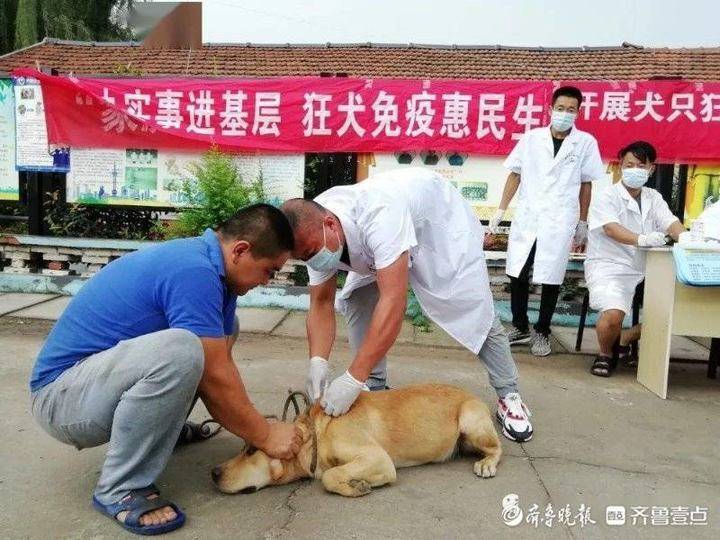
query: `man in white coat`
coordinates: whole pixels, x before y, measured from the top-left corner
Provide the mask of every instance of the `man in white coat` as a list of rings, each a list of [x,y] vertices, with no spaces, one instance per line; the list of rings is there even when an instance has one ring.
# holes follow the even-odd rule
[[[621,181],[608,187],[593,198],[589,218],[590,229],[585,267],[585,275],[590,297],[590,306],[601,313],[596,327],[600,351],[590,371],[596,376],[609,377],[614,367],[612,349],[621,332],[623,320],[630,309],[636,287],[644,279],[645,267],[645,253],[639,247],[656,247],[666,245],[665,236],[669,235],[676,240],[685,229],[656,190],[644,186],[655,167],[656,151],[648,142],[638,141],[623,148],[618,155],[622,174]]]
[[[510,345],[532,342],[531,353],[537,356],[548,356],[551,352],[549,340],[551,322],[571,250],[583,251],[587,236],[587,216],[591,195],[591,181],[605,175],[595,137],[573,127],[582,99],[582,94],[576,87],[559,87],[553,94],[550,126],[530,130],[524,134],[506,160],[504,166],[510,170],[499,207],[488,227],[490,233],[496,233],[511,200],[519,188],[519,196],[510,230],[507,254],[506,272],[511,282],[511,305],[514,325],[509,334]],[[532,282],[542,284],[542,291],[539,317],[531,335],[527,312],[531,266],[533,270]]]
[[[533,433],[528,411],[518,392],[518,374],[504,330],[495,316],[483,250],[483,227],[455,187],[437,174],[422,168],[409,168],[376,175],[357,184],[331,188],[312,201],[294,199],[286,202],[282,208],[293,228],[296,246],[293,256],[308,263],[311,305],[306,322],[311,359],[307,387],[312,400],[320,399],[326,414],[344,415],[364,388],[383,391],[387,383],[385,356],[399,334],[406,309],[408,281],[426,314],[449,334],[479,357],[486,365],[491,383],[498,395],[498,417],[506,437],[521,442],[529,440]],[[328,361],[335,337],[336,274],[338,269],[350,271],[338,299],[338,309],[347,318],[350,344],[354,358],[348,370],[330,383]]]

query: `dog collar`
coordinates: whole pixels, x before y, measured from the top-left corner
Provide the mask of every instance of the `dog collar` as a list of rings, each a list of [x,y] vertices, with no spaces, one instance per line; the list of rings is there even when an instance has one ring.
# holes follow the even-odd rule
[[[304,414],[306,414],[308,421],[306,424],[311,434],[311,438],[312,450],[310,468],[311,475],[313,476],[317,467],[318,456],[317,441],[317,435],[315,430],[314,423],[310,417],[309,413],[311,406],[311,402],[308,395],[302,391],[289,391],[289,395],[286,399],[283,410],[282,421],[286,421],[291,404],[294,408],[296,420],[300,415],[300,407],[297,401],[298,396],[304,401],[305,407]]]

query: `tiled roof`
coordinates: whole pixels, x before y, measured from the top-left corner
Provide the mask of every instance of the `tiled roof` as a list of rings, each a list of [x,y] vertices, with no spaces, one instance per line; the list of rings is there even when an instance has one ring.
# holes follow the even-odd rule
[[[73,42],[46,38],[43,42],[0,57],[0,71],[9,71],[17,67],[35,66],[52,67],[63,73],[94,75],[116,73],[120,69],[150,75],[230,76],[239,77],[316,76],[323,74],[384,78],[512,79],[635,80],[658,78],[680,78],[702,81],[720,81],[720,48],[645,48],[627,44],[617,47],[547,48],[522,48],[495,46],[447,46],[367,44],[286,45],[235,44],[208,44],[197,50],[162,49],[154,50],[142,48],[136,43],[111,43]]]

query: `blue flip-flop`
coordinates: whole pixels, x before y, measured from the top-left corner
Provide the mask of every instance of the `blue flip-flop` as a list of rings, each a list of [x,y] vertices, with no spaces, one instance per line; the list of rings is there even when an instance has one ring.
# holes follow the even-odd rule
[[[93,507],[101,513],[105,515],[130,532],[140,535],[158,535],[178,529],[184,525],[186,517],[177,505],[159,497],[148,499],[149,495],[159,494],[158,488],[152,485],[145,488],[132,491],[118,503],[104,505],[93,495]],[[141,516],[149,512],[165,507],[171,507],[177,515],[174,520],[158,525],[141,525],[140,520]],[[124,511],[128,511],[124,522],[117,519],[117,515]]]

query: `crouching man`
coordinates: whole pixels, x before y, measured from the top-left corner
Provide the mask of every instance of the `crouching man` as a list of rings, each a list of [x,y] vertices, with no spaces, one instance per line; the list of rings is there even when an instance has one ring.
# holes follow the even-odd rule
[[[297,453],[300,435],[291,423],[270,423],[253,407],[231,355],[237,297],[266,282],[283,266],[294,246],[292,230],[282,212],[270,205],[254,205],[236,213],[215,231],[209,229],[200,237],[167,242],[129,254],[109,264],[91,279],[73,299],[49,335],[37,359],[31,379],[32,414],[45,431],[58,440],[81,449],[109,443],[100,477],[92,498],[94,507],[135,534],[159,534],[181,527],[186,515],[173,503],[161,499],[154,481],[164,471],[197,391],[212,416],[227,429],[273,457],[288,459]]]

